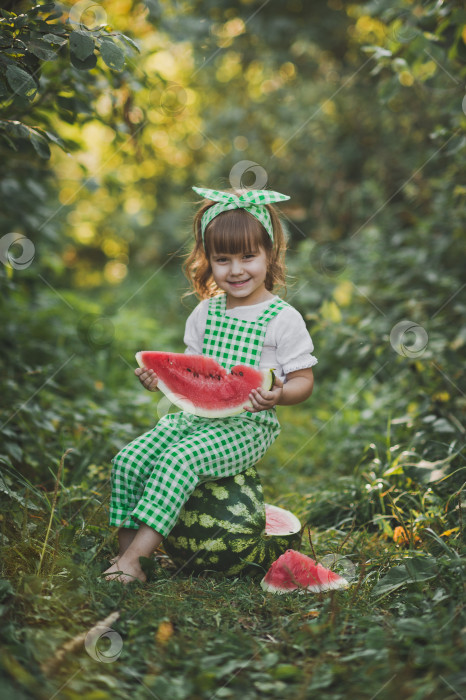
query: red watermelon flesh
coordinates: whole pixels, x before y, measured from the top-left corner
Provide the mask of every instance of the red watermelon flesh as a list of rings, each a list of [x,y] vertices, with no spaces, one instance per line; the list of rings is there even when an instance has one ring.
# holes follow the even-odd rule
[[[261,582],[261,587],[266,591],[281,594],[297,590],[315,592],[348,587],[349,583],[345,579],[322,566],[309,557],[292,549],[289,549],[274,562]]]
[[[265,529],[267,535],[286,535],[298,532],[301,528],[301,524],[298,518],[294,514],[279,507],[268,504],[265,504],[266,525]]]
[[[252,389],[270,389],[273,383],[273,370],[259,370],[251,366],[241,365],[233,367],[229,373],[212,358],[206,356],[154,351],[143,351],[135,354],[139,366],[154,370],[158,378],[158,387],[169,399],[172,403],[185,411],[201,417],[226,417],[242,413],[245,406],[249,406],[249,394]]]

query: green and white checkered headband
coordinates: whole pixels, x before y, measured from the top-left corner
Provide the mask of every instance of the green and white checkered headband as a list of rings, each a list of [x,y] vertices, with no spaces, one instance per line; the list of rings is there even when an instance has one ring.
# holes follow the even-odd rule
[[[264,227],[273,241],[273,228],[269,212],[264,205],[270,203],[274,203],[290,199],[289,196],[274,191],[266,190],[248,190],[244,194],[238,195],[226,192],[192,186],[192,189],[197,193],[205,198],[218,202],[218,203],[208,208],[204,213],[201,220],[202,237],[204,242],[204,237],[205,229],[212,219],[221,213],[237,208],[243,208],[257,218]]]

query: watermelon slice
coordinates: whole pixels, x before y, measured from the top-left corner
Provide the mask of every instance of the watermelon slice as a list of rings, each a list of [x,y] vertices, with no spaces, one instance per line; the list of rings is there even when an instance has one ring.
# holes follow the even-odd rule
[[[269,592],[280,594],[291,592],[297,590],[315,592],[349,587],[347,580],[327,569],[309,557],[292,549],[289,549],[274,562],[261,582],[262,589]]]
[[[259,370],[251,366],[241,365],[233,367],[229,373],[212,358],[205,356],[153,351],[142,351],[135,354],[139,366],[154,370],[158,378],[158,387],[174,405],[189,413],[202,417],[221,418],[241,414],[246,406],[253,409],[249,402],[249,394],[251,390],[261,388],[268,390],[272,387],[274,379],[273,370]]]
[[[301,524],[299,520],[294,514],[279,507],[268,504],[265,504],[265,510],[266,522],[265,531],[267,535],[272,535],[277,536],[282,535],[286,535],[299,532],[301,528]]]

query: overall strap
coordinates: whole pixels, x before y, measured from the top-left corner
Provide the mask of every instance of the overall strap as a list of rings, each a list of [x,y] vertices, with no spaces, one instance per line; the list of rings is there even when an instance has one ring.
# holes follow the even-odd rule
[[[208,315],[213,315],[224,316],[226,309],[226,294],[221,294],[211,298],[209,301],[208,310]]]
[[[256,320],[256,323],[263,323],[267,324],[270,320],[281,312],[285,308],[290,306],[288,303],[277,297],[268,305]]]

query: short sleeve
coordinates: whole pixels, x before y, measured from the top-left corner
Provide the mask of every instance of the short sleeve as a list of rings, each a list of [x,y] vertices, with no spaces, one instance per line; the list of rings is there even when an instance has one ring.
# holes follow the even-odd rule
[[[186,346],[185,354],[202,354],[203,343],[208,307],[208,300],[204,300],[197,305],[187,319],[185,327],[184,342]]]
[[[303,318],[297,310],[290,306],[281,312],[277,318],[276,333],[277,355],[277,359],[280,364],[285,375],[298,370],[312,367],[318,362],[317,358],[313,355],[314,345]]]

